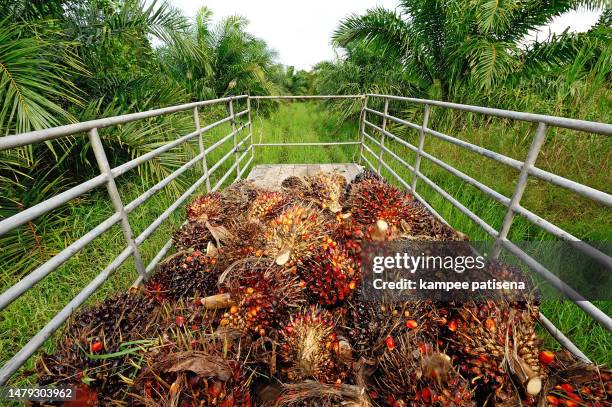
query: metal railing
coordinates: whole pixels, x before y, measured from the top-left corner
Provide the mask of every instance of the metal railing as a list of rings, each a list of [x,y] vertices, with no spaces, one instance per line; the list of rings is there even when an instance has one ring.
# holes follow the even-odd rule
[[[370,94],[366,95],[303,96],[238,96],[199,102],[68,125],[0,138],[0,151],[87,132],[101,174],[0,222],[0,236],[104,184],[115,209],[114,214],[23,278],[0,295],[0,311],[5,308],[32,287],[113,226],[120,222],[126,243],[125,249],[0,369],[0,384],[4,384],[68,318],[83,302],[88,299],[127,258],[133,257],[138,274],[135,284],[142,283],[171,248],[170,239],[146,266],[140,255],[139,248],[165,220],[199,188],[204,184],[207,192],[216,191],[235,173],[235,179],[240,179],[255,159],[255,147],[359,145],[359,158],[380,174],[383,167],[442,221],[447,223],[416,191],[419,178],[466,215],[496,240],[496,255],[502,249],[506,249],[551,283],[609,331],[612,327],[612,319],[582,297],[552,273],[507,239],[514,215],[518,214],[555,236],[570,243],[610,268],[611,258],[520,205],[528,177],[532,176],[570,190],[607,206],[612,206],[611,195],[537,168],[534,164],[546,136],[547,127],[554,126],[608,135],[612,135],[612,125],[564,118],[395,96]],[[251,100],[291,100],[358,99],[362,106],[359,127],[359,140],[351,142],[283,143],[253,143]],[[436,131],[428,127],[431,106],[447,108],[505,118],[539,123],[526,160],[522,162]],[[193,109],[195,131],[170,142],[115,168],[110,167],[98,129],[139,120]],[[436,137],[520,170],[518,181],[513,197],[506,197],[423,150],[427,136]],[[121,201],[114,179],[142,164],[197,137],[199,154],[127,205]],[[420,170],[421,159],[426,159],[483,192],[507,208],[501,231],[496,230],[427,177]],[[202,176],[140,234],[134,238],[128,215],[167,185],[198,163],[202,164]],[[389,100],[415,103],[424,106],[424,120],[420,125],[389,115]],[[227,103],[228,116],[201,128],[199,107]],[[415,146],[388,131],[389,120],[404,125],[419,132],[419,145]],[[541,314],[540,321],[560,343],[577,356],[587,360],[586,356],[547,319]],[[202,134],[224,123],[230,123],[233,131],[207,147]],[[233,147],[218,161],[209,167],[206,156],[231,139]],[[391,140],[416,153],[416,160],[412,165],[390,149]],[[411,172],[412,178],[408,183],[383,160],[387,154]],[[234,162],[212,188],[210,178],[233,154]],[[385,106],[383,113],[368,107],[368,98],[382,98]],[[383,118],[382,128],[368,120],[369,113]],[[246,100],[247,110],[235,113],[235,102]],[[377,140],[367,132],[369,128],[379,131],[381,139]],[[380,148],[377,155],[366,143],[366,138]],[[238,135],[248,126],[249,133],[238,142]],[[376,167],[368,160],[364,152],[371,154],[377,162]],[[237,118],[247,115],[246,123],[238,127]],[[241,164],[250,151],[250,159],[243,165]]]

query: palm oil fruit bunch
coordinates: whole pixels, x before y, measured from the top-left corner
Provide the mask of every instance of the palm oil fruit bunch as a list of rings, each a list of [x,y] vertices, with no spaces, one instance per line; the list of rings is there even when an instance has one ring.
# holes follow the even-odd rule
[[[458,373],[452,364],[449,356],[437,349],[435,345],[429,342],[416,332],[410,331],[398,337],[387,339],[388,345],[380,358],[378,368],[374,374],[374,378],[377,386],[371,394],[375,400],[390,406],[396,406],[429,405],[454,407],[475,406],[469,387],[469,383]]]
[[[328,235],[328,223],[321,211],[311,206],[294,205],[290,207],[270,222],[266,232],[266,245],[264,254],[275,260],[277,264],[289,267],[299,265],[315,256],[326,242]]]
[[[314,379],[323,383],[343,383],[349,375],[349,369],[347,365],[350,361],[352,352],[348,343],[337,336],[333,316],[330,312],[313,307],[304,311],[293,315],[281,330],[280,349],[279,353],[282,364],[280,371],[282,378],[291,382],[299,381],[307,379]]]
[[[249,379],[251,372],[245,360],[241,349],[235,343],[213,339],[209,336],[204,336],[186,332],[179,332],[176,337],[170,337],[165,344],[146,354],[142,369],[134,381],[133,390],[129,395],[128,406],[216,406],[221,407],[250,406]]]
[[[516,386],[520,391],[524,403],[534,402],[539,396],[546,372],[539,359],[539,339],[535,331],[538,311],[536,306],[488,300],[481,302],[470,301],[462,305],[458,311],[458,318],[452,317],[446,327],[449,337],[450,351],[455,353],[461,373],[471,378],[474,385],[481,388],[476,390],[480,398],[492,400],[497,397],[504,399],[512,397],[512,388]]]
[[[329,210],[334,213],[339,213],[342,209],[342,205],[344,198],[346,186],[346,178],[337,173],[328,174],[321,172],[311,176],[304,178],[291,177],[283,183],[283,187],[290,192],[295,194],[303,201],[308,204],[313,204],[322,209]]]
[[[84,383],[89,383],[86,392],[94,397],[101,404],[110,404],[112,400],[121,399],[125,396],[127,389],[121,377],[122,374],[130,375],[132,368],[129,363],[129,343],[157,337],[161,332],[159,328],[160,307],[150,299],[138,294],[125,293],[110,298],[101,303],[82,311],[72,318],[62,338],[57,345],[53,355],[43,354],[37,362],[38,381],[40,385],[80,386]],[[115,352],[123,352],[120,356],[110,359],[97,359],[98,356]],[[142,350],[148,345],[142,343]]]
[[[263,337],[268,336],[271,330],[276,329],[280,326],[282,320],[287,318],[291,311],[303,304],[305,300],[297,277],[284,268],[267,259],[250,258],[232,266],[230,271],[221,284],[221,289],[228,298],[227,306],[220,322],[220,326]]]
[[[262,257],[265,246],[265,225],[256,221],[246,221],[239,219],[228,225],[229,234],[220,250],[222,256],[226,264],[230,266],[233,262],[250,257]]]
[[[266,191],[259,194],[252,202],[248,210],[247,218],[251,221],[256,221],[265,222],[277,216],[287,205],[289,201],[289,197],[282,192],[274,191]]]
[[[221,222],[225,214],[225,210],[221,193],[214,192],[197,198],[188,205],[186,210],[188,221],[210,222],[212,224]]]
[[[221,271],[218,262],[218,256],[215,254],[206,254],[198,250],[192,251],[183,251],[171,256],[161,263],[157,272],[153,274],[151,278],[145,282],[145,293],[149,296],[154,298],[159,302],[166,300],[170,300],[175,301],[181,298],[192,297],[197,294],[204,296],[217,292],[216,284]]]
[[[326,249],[309,261],[306,262],[303,267],[298,268],[299,273],[305,287],[315,303],[327,305],[333,305],[350,297],[359,285],[360,281],[360,272],[358,262],[343,247],[338,246],[336,242],[328,238],[324,246]]]
[[[413,202],[412,196],[394,187],[384,181],[371,177],[352,184],[346,203],[346,207],[352,214],[355,221],[365,225],[370,225],[379,220],[383,220],[394,226],[398,224],[400,220],[408,218]]]
[[[185,223],[172,234],[172,239],[174,246],[177,250],[187,250],[192,249],[201,251],[205,251],[210,242],[214,242],[214,238],[206,222],[194,221]]]
[[[226,211],[229,211],[228,215],[238,217],[244,216],[247,212],[252,203],[257,197],[263,191],[251,181],[242,180],[234,183],[229,186],[221,193],[223,202],[225,206]]]

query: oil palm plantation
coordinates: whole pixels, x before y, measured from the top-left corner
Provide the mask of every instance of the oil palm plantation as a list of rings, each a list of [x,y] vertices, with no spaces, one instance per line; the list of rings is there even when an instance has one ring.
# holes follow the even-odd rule
[[[377,7],[363,15],[353,15],[343,21],[333,35],[334,43],[345,48],[356,42],[362,42],[401,59],[403,66],[421,87],[422,93],[444,98],[455,98],[461,84],[480,91],[488,91],[512,76],[523,76],[544,70],[548,67],[572,60],[579,47],[580,36],[566,32],[543,41],[525,45],[525,39],[531,31],[551,22],[554,17],[582,6],[594,8],[602,5],[602,1],[579,0],[551,0],[532,2],[513,0],[481,0],[467,1],[445,0],[401,0],[396,11]]]

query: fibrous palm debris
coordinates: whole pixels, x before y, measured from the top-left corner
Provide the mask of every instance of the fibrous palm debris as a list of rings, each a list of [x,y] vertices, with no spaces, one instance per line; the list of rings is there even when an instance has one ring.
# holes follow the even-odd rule
[[[51,355],[43,355],[36,364],[40,385],[75,385],[80,405],[212,406],[408,406],[611,406],[612,377],[608,371],[543,348],[536,332],[538,305],[532,298],[516,298],[506,301],[474,300],[463,303],[433,300],[401,301],[391,298],[376,300],[366,298],[360,268],[365,244],[413,241],[461,241],[467,238],[441,221],[413,196],[385,182],[381,177],[369,171],[348,184],[338,173],[286,179],[282,191],[266,191],[244,180],[223,191],[196,198],[187,208],[187,222],[173,236],[176,252],[160,263],[141,291],[119,295],[74,315]],[[490,262],[486,271],[511,280],[520,272],[501,263]]]

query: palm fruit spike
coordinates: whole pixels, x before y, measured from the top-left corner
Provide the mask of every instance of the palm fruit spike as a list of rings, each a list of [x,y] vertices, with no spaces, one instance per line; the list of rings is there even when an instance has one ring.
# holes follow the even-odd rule
[[[249,221],[266,221],[275,217],[286,207],[289,201],[289,197],[285,193],[274,191],[266,191],[258,195],[252,202],[249,208],[247,216]]]
[[[312,307],[306,311],[293,315],[281,331],[281,345],[279,354],[283,365],[281,369],[281,376],[292,382],[307,379],[314,379],[323,383],[342,383],[348,376],[348,369],[343,362],[340,354],[341,348],[340,341],[335,332],[335,323],[330,312]]]
[[[122,373],[129,377],[130,355],[118,356],[111,359],[95,359],[90,355],[101,355],[117,352],[126,348],[119,348],[126,343],[139,340],[143,350],[149,346],[144,340],[161,336],[161,308],[151,299],[141,295],[126,293],[109,298],[103,302],[79,312],[71,320],[63,336],[56,345],[53,355],[43,354],[37,362],[38,384],[43,385],[63,385],[78,386],[79,393],[87,394],[103,405],[112,405],[114,400],[121,400],[129,390],[121,378]],[[158,346],[158,341],[152,340],[150,345]],[[88,383],[87,379],[94,379]]]
[[[172,240],[175,248],[180,251],[189,249],[205,251],[209,242],[214,242],[215,240],[205,222],[196,221],[192,221],[186,223],[174,232],[172,236]]]
[[[527,396],[534,396],[540,393],[545,372],[539,360],[539,340],[535,332],[538,310],[536,306],[529,304],[525,307],[515,303],[487,301],[483,302],[471,301],[463,305],[458,311],[458,318],[453,318],[447,325],[451,340],[451,349],[455,349],[461,372],[475,379],[474,384],[488,388],[494,392],[499,388],[503,388],[509,378],[507,372],[512,373],[512,378],[517,379]]]
[[[133,389],[130,393],[126,405],[159,406],[204,406],[211,407],[250,406],[251,400],[249,387],[250,377],[248,350],[231,341],[223,340],[187,330],[177,330],[174,335],[165,337],[164,345],[154,351],[145,354],[142,369],[134,381]]]
[[[265,244],[265,230],[264,225],[259,222],[253,222],[233,221],[228,227],[230,234],[230,238],[226,239],[225,244],[221,249],[224,260],[228,266],[234,262],[247,257],[262,257]]]
[[[447,323],[448,310],[429,301],[406,301],[402,302],[380,301],[365,301],[359,297],[363,294],[357,293],[341,309],[342,316],[341,331],[345,336],[351,338],[354,350],[360,356],[370,359],[377,359],[387,347],[386,338],[400,336],[406,332],[417,332],[424,338],[435,343],[443,326]]]
[[[354,220],[363,224],[372,224],[379,220],[384,220],[393,226],[399,224],[400,220],[408,217],[413,200],[412,196],[386,183],[375,178],[367,178],[353,185],[347,198],[346,205],[353,215]]]
[[[346,186],[347,185],[346,178],[338,173],[335,172],[331,174],[320,173],[308,178],[313,196],[319,203],[323,209],[328,209],[335,213],[342,211],[342,203]]]
[[[145,293],[160,302],[199,295],[204,296],[217,292],[217,283],[221,270],[218,264],[218,257],[215,255],[210,255],[197,250],[193,251],[180,252],[169,257],[160,264],[158,270],[145,284]]]
[[[271,330],[279,327],[282,320],[286,318],[292,310],[303,304],[305,300],[297,277],[284,268],[277,265],[268,259],[249,258],[232,265],[220,280],[220,286],[223,293],[217,296],[204,298],[201,303],[208,308],[219,308],[225,304],[226,310],[220,322],[221,326],[256,335],[267,336]],[[212,298],[218,299],[212,302]]]
[[[405,218],[398,225],[399,231],[401,235],[408,236],[414,240],[431,240],[454,241],[460,241],[467,240],[467,237],[462,233],[453,229],[449,226],[441,221],[426,208],[421,202],[414,200]]]
[[[316,303],[332,305],[349,297],[358,286],[360,281],[360,276],[358,262],[342,247],[337,246],[336,242],[328,238],[325,244],[328,250],[325,250],[311,260],[306,262],[303,267],[298,268],[300,276],[309,294]]]
[[[197,198],[187,206],[186,213],[187,211],[187,217],[189,221],[197,221],[215,223],[219,223],[223,218],[225,214],[225,209],[222,200],[222,196],[219,192],[214,192]]]
[[[263,254],[274,259],[278,265],[292,266],[301,264],[314,256],[325,242],[329,227],[321,211],[309,206],[296,205],[289,208],[271,222],[266,234],[266,246]]]
[[[229,186],[221,193],[222,195],[223,202],[229,214],[236,216],[241,216],[245,214],[252,202],[256,199],[259,194],[263,192],[261,188],[258,187],[251,181],[242,180],[234,183]]]
[[[576,359],[569,351],[564,350],[554,354],[554,359],[546,366],[549,373],[543,396],[546,400],[549,406],[612,406],[612,371]]]
[[[364,388],[359,386],[344,384],[326,384],[309,380],[303,382],[291,384],[284,384],[282,387],[282,392],[276,401],[276,407],[334,407],[339,406],[370,407],[372,405]]]
[[[412,402],[418,402],[413,405],[436,405],[453,407],[468,406],[475,406],[469,387],[469,383],[462,377],[458,373],[452,365],[450,357],[436,349],[434,345],[424,340],[418,333],[412,331],[396,337],[389,336],[386,340],[386,349],[379,361],[379,366],[374,376],[379,391],[375,391],[376,396],[392,406],[401,405],[408,406]]]

